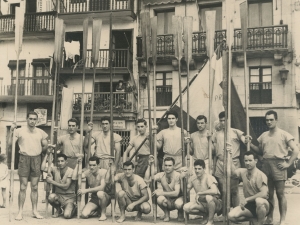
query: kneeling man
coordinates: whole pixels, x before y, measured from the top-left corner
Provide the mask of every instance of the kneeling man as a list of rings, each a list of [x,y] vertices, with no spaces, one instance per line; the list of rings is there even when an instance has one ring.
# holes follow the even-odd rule
[[[142,213],[149,214],[151,210],[150,204],[148,203],[149,197],[146,182],[138,175],[134,174],[134,164],[128,160],[127,162],[123,163],[123,168],[124,172],[116,174],[114,178],[115,182],[119,182],[121,186],[122,190],[117,193],[117,197],[121,215],[117,222],[122,223],[125,219],[125,208],[128,212],[137,211],[137,214],[135,220],[141,220]],[[116,169],[115,165],[111,163],[109,168],[106,174],[105,180],[107,184],[111,183],[111,173],[115,174]]]
[[[183,198],[180,192],[180,173],[175,171],[175,160],[171,157],[165,157],[164,160],[164,172],[157,173],[154,177],[155,181],[160,182],[163,189],[156,189],[153,193],[157,198],[157,203],[164,212],[164,216],[161,218],[166,222],[170,221],[170,211],[177,209],[178,211],[178,221],[184,221],[183,210]],[[153,165],[154,160],[153,156],[150,156],[149,165],[146,171],[145,176],[145,180],[150,182],[150,170],[152,163]]]
[[[238,206],[229,212],[228,217],[230,221],[235,222],[250,221],[257,222],[258,225],[263,225],[265,218],[269,212],[270,208],[270,204],[267,199],[268,199],[268,193],[267,178],[265,174],[259,170],[256,166],[258,159],[257,155],[253,152],[247,151],[244,156],[245,168],[234,169],[234,166],[232,166],[232,174],[237,177],[243,181],[243,189],[245,200]]]
[[[210,225],[214,224],[213,222],[213,218],[215,214],[220,212],[222,208],[222,202],[220,198],[220,193],[217,187],[217,181],[212,175],[205,173],[205,164],[204,160],[198,159],[194,163],[194,167],[195,175],[191,176],[188,180],[188,184],[187,191],[188,193],[193,187],[196,193],[196,196],[195,200],[185,204],[183,208],[184,211],[189,214],[202,215],[205,220],[203,224]],[[180,177],[181,179],[181,183],[183,183],[182,179],[185,177],[188,177],[187,169],[184,167]]]
[[[81,218],[87,219],[89,216],[98,210],[100,211],[99,221],[103,221],[107,219],[106,214],[106,208],[110,203],[111,199],[110,195],[111,191],[110,185],[106,185],[105,180],[105,175],[107,171],[106,169],[102,169],[98,167],[99,163],[99,158],[94,156],[89,158],[89,169],[85,170],[82,174],[82,179],[86,178],[89,185],[89,189],[78,189],[78,194],[83,195],[91,192],[91,199],[84,207],[81,214]],[[78,179],[77,174],[78,176],[78,163],[74,169],[73,180]],[[82,159],[81,157],[77,159],[79,163],[82,163]]]
[[[50,194],[48,198],[48,202],[57,210],[53,216],[53,217],[57,217],[63,213],[65,219],[70,219],[75,214],[76,210],[75,204],[76,200],[75,187],[75,183],[72,179],[73,169],[67,166],[67,156],[61,153],[57,155],[57,167],[51,167],[51,174],[48,174],[46,179],[47,183],[51,184],[55,186],[55,193]],[[41,166],[41,171],[47,172],[46,164],[49,154],[49,150],[45,156]]]

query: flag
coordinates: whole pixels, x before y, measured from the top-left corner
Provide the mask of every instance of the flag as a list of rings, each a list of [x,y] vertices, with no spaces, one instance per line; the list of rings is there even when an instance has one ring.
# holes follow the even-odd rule
[[[248,23],[248,16],[247,1],[246,1],[240,4],[241,27],[242,37],[242,43],[243,49],[244,51],[247,49],[248,41],[247,43],[248,37],[248,29],[247,31]]]
[[[100,19],[95,19],[94,17],[93,21],[93,25],[92,25],[93,30],[92,39],[92,61],[95,67],[97,65],[99,58],[100,41],[102,25],[102,20]]]
[[[61,63],[62,59],[62,48],[64,41],[64,24],[63,20],[56,17],[55,20],[55,38],[54,55],[54,62],[58,64]]]
[[[23,8],[17,7],[16,6],[15,21],[15,51],[18,53],[20,53],[22,50],[23,34],[24,20],[24,13]]]

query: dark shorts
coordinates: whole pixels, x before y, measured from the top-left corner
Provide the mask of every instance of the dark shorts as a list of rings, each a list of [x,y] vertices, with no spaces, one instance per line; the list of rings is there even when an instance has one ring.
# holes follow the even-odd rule
[[[181,195],[180,197],[170,198],[166,197],[166,199],[170,202],[170,206],[168,206],[169,211],[170,210],[172,210],[176,209],[175,204],[176,201],[178,200],[182,202],[182,207],[183,205],[183,198]]]
[[[75,204],[76,200],[76,196],[75,193],[63,194],[56,193],[57,197],[58,197],[58,201],[63,209],[67,204],[71,203],[74,204]]]
[[[18,175],[21,177],[39,177],[41,174],[41,157],[40,155],[36,156],[32,156],[20,155],[18,167]]]
[[[275,181],[286,181],[287,179],[287,170],[280,170],[277,166],[278,163],[281,163],[286,161],[283,159],[263,159],[262,170],[262,172],[264,172],[268,178],[269,179]]]
[[[99,207],[100,207],[99,203],[99,199],[96,193],[92,193],[91,196],[91,198],[89,202],[90,202],[98,206]],[[107,206],[109,205],[111,201],[109,200],[111,199],[110,195],[108,195],[105,191],[104,193],[105,195],[108,200],[108,202]]]
[[[135,206],[132,211],[140,211],[141,209],[141,205],[145,203],[149,205],[150,209],[151,207],[149,203],[149,202],[144,202],[140,204]],[[127,210],[126,209],[126,211],[127,211]]]
[[[250,202],[247,202],[244,207],[248,210],[250,211],[254,218],[257,218],[256,207],[256,202],[254,201]],[[271,210],[272,209],[270,208],[274,206],[267,200],[269,204],[269,210],[266,215],[267,216]]]
[[[213,200],[215,204],[215,213],[217,213],[221,211],[222,209],[222,201],[221,199],[214,196],[213,195]],[[206,213],[207,212],[208,214],[208,203],[206,202],[206,198],[200,197],[198,200],[199,202],[203,207]]]
[[[137,160],[137,164],[135,170],[135,174],[139,175],[140,177],[144,178],[146,170],[147,170],[148,166],[149,155],[139,155]]]

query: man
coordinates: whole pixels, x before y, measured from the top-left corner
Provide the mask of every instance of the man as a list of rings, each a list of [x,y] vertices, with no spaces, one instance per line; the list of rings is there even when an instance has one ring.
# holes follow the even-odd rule
[[[190,202],[185,204],[183,208],[184,211],[189,214],[202,215],[205,220],[203,224],[209,225],[213,225],[213,220],[215,213],[219,213],[222,208],[222,202],[220,198],[220,193],[217,186],[218,184],[215,178],[211,175],[205,172],[205,163],[202,159],[197,159],[194,163],[194,168],[195,174],[188,178],[187,194],[193,188],[194,188],[196,195],[195,201]],[[185,177],[187,178],[190,173],[184,172],[188,170],[186,168],[181,174],[180,179],[181,177],[181,184],[183,179]]]
[[[232,174],[237,177],[243,181],[243,188],[245,200],[238,206],[229,212],[228,216],[229,220],[235,223],[239,222],[248,221],[253,221],[257,219],[258,225],[263,225],[265,218],[269,211],[270,207],[268,200],[268,195],[267,178],[265,174],[259,170],[256,166],[258,159],[257,155],[253,152],[249,151],[244,154],[245,168],[234,169],[236,168],[232,164]]]
[[[225,128],[225,113],[224,111],[219,114],[219,127],[220,129],[216,131],[213,135],[212,139],[216,153],[217,160],[214,174],[218,181],[220,186],[220,190],[224,191],[223,190],[225,174],[224,171],[224,152],[225,146],[224,142]],[[241,167],[239,159],[240,153],[240,142],[246,143],[251,139],[245,136],[244,136],[242,131],[238,130],[239,129],[230,128],[230,137],[231,139],[229,143],[232,145],[232,161],[237,169]],[[239,197],[238,190],[239,180],[235,178],[231,178],[230,182],[231,190],[231,202],[233,207],[239,206]]]
[[[277,126],[278,118],[277,112],[270,110],[265,115],[266,123],[269,129],[270,130],[265,132],[258,138],[259,148],[251,143],[251,148],[258,152],[262,151],[263,155],[263,159],[262,172],[264,172],[268,178],[269,200],[272,205],[274,205],[274,187],[276,190],[276,194],[277,196],[280,214],[280,223],[281,225],[285,224],[286,215],[287,209],[287,203],[284,192],[285,186],[285,182],[287,179],[287,168],[292,165],[296,158],[299,152],[298,148],[295,143],[292,135],[285,131],[281,129]],[[270,213],[267,218],[265,222],[267,224],[273,224],[273,214],[274,208],[271,208]],[[287,159],[289,148],[292,153],[290,158]]]
[[[172,157],[175,161],[175,170],[178,171],[182,166],[182,143],[181,130],[176,124],[178,120],[178,113],[175,111],[170,110],[166,114],[169,127],[169,128],[165,129],[161,131],[157,134],[157,148],[159,149],[163,146],[164,158],[168,157]],[[187,133],[184,129],[184,135],[186,138],[187,134]],[[155,126],[154,129],[158,129]]]
[[[55,193],[50,194],[48,198],[49,203],[57,210],[53,216],[53,217],[57,218],[63,212],[64,218],[69,219],[75,214],[76,210],[75,204],[76,200],[75,187],[75,183],[72,179],[73,169],[67,166],[68,164],[66,155],[60,152],[57,156],[57,167],[51,167],[51,173],[47,175],[46,182],[55,186]],[[48,168],[46,168],[46,165],[49,154],[49,152],[47,152],[46,156],[45,156],[41,166],[42,171],[48,172]]]
[[[102,130],[97,132],[92,132],[92,145],[95,141],[96,149],[94,155],[100,159],[99,167],[104,169],[108,169],[109,165],[109,162],[111,158],[111,153],[110,128],[110,118],[105,116],[100,119]],[[113,157],[115,157],[115,163],[116,167],[119,164],[121,151],[121,147],[120,143],[122,139],[120,135],[113,133],[113,137],[115,154]],[[88,145],[90,137],[90,132],[93,128],[93,124],[91,122],[88,130],[84,140],[84,146],[85,152],[88,152]]]
[[[146,133],[147,127],[147,122],[143,119],[138,119],[136,123],[137,131],[140,133],[132,139],[131,139],[127,148],[123,155],[123,163],[127,161],[127,157],[133,148],[137,149],[144,140],[148,135],[148,133]],[[148,163],[150,152],[150,144],[148,139],[142,146],[137,154],[137,164],[135,169],[135,173],[143,178],[144,178]]]
[[[178,211],[178,221],[180,222],[184,221],[183,208],[183,198],[180,192],[180,173],[176,172],[174,169],[175,162],[173,158],[167,156],[164,160],[164,172],[157,173],[154,177],[155,181],[160,182],[163,189],[156,189],[152,194],[157,197],[157,203],[164,212],[164,216],[161,218],[166,222],[170,221],[170,211],[177,209]],[[149,165],[146,172],[145,177],[145,181],[150,182],[150,170],[151,166],[154,162],[154,157],[152,156],[149,160]]]
[[[80,134],[77,133],[78,127],[78,123],[77,119],[73,118],[72,118],[68,120],[68,130],[69,134],[63,135],[59,137],[57,141],[58,149],[60,152],[65,154],[68,158],[68,167],[74,169],[77,163],[77,159],[76,155],[80,153],[81,148],[80,143]],[[51,147],[55,148],[55,145],[51,145]]]
[[[85,205],[82,211],[81,217],[86,219],[96,211],[99,210],[100,214],[99,221],[104,221],[107,219],[106,214],[106,207],[110,204],[111,198],[110,196],[111,192],[111,188],[110,183],[106,185],[105,180],[105,175],[107,171],[106,169],[99,168],[99,158],[94,156],[89,158],[89,169],[85,170],[82,174],[82,179],[86,178],[89,185],[88,189],[78,189],[78,195],[83,195],[91,192],[91,198],[89,202]],[[76,181],[78,174],[78,163],[74,169],[73,178]],[[77,162],[81,163],[83,158],[79,157]]]
[[[117,197],[121,215],[117,222],[122,223],[125,219],[125,208],[128,212],[137,211],[135,220],[137,221],[141,220],[142,214],[149,214],[151,210],[150,204],[148,203],[149,197],[146,183],[142,178],[134,173],[134,163],[128,161],[123,164],[124,173],[120,173],[116,174],[114,178],[115,182],[120,182],[122,190],[117,193]],[[115,174],[116,169],[115,165],[111,165],[106,173],[105,180],[107,184],[111,184],[111,173]]]
[[[38,118],[38,114],[32,111],[27,114],[27,125],[16,130],[15,135],[15,139],[18,143],[20,148],[20,155],[18,168],[18,172],[20,183],[20,189],[18,199],[18,203],[19,211],[15,219],[18,220],[23,220],[23,208],[26,197],[26,192],[29,176],[31,183],[31,197],[33,218],[42,219],[44,218],[39,214],[37,210],[38,194],[38,183],[41,173],[41,152],[47,150],[48,142],[47,138],[48,136],[44,131],[36,127],[35,126],[37,122]],[[13,132],[16,127],[16,124],[12,124],[8,141],[8,146],[12,147],[13,137]]]

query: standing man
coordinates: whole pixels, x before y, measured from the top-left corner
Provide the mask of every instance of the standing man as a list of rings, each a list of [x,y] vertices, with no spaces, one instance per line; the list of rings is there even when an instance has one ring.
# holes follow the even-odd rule
[[[257,219],[258,225],[263,225],[265,218],[269,211],[270,207],[268,200],[268,195],[267,178],[265,174],[259,170],[256,166],[258,159],[257,155],[253,152],[249,151],[244,154],[245,168],[234,169],[236,168],[232,164],[232,174],[237,177],[243,181],[243,188],[245,200],[238,206],[231,210],[228,215],[228,219],[234,223],[246,221],[253,221]]]
[[[48,146],[47,134],[42,130],[36,127],[35,126],[38,120],[38,116],[36,112],[32,111],[27,114],[27,125],[16,130],[15,135],[15,139],[18,143],[20,148],[20,155],[18,167],[18,173],[20,181],[20,189],[18,199],[18,203],[19,211],[15,219],[18,220],[23,220],[23,208],[26,197],[26,192],[29,176],[31,183],[31,197],[33,218],[42,219],[44,218],[39,214],[37,210],[38,194],[38,183],[41,173],[41,155],[42,151],[46,151]],[[16,127],[16,124],[12,124],[8,141],[8,146],[12,147],[13,137],[13,132]],[[11,150],[14,151],[14,149]]]
[[[178,171],[182,166],[182,149],[181,134],[181,130],[176,124],[178,120],[178,113],[175,111],[170,110],[166,114],[167,119],[169,127],[169,128],[165,129],[161,131],[157,134],[157,149],[159,149],[163,146],[164,158],[168,157],[172,157],[175,161],[175,170]],[[187,133],[184,129],[184,137],[187,137]],[[156,127],[153,129],[157,129]]]
[[[139,119],[136,123],[137,130],[139,133],[137,136],[133,137],[132,141],[131,139],[128,146],[126,150],[123,155],[123,163],[127,161],[127,157],[133,148],[137,149],[144,140],[148,135],[147,131],[146,133],[147,127],[147,122],[143,119]],[[143,178],[144,178],[148,163],[150,152],[150,145],[149,140],[146,140],[146,141],[142,146],[137,154],[137,164],[135,169],[135,173]]]
[[[180,222],[184,221],[183,208],[183,199],[182,195],[180,191],[180,173],[176,172],[174,169],[175,162],[173,158],[167,156],[164,160],[164,172],[157,173],[154,177],[155,181],[160,182],[162,186],[162,191],[161,189],[157,189],[151,194],[156,195],[157,199],[157,203],[164,212],[164,216],[161,218],[166,222],[170,221],[170,211],[177,209],[178,211],[178,221]],[[150,170],[151,166],[154,162],[154,157],[152,156],[149,160],[149,165],[146,172],[145,177],[145,182],[150,182],[151,178],[150,175]]]
[[[47,183],[51,184],[55,186],[55,193],[50,194],[48,198],[49,203],[56,209],[56,213],[52,216],[56,218],[63,213],[65,219],[70,219],[75,213],[77,208],[75,206],[76,199],[75,188],[75,183],[72,179],[73,169],[68,166],[67,157],[64,153],[58,153],[57,156],[57,167],[51,167],[51,173],[53,174],[48,174],[46,179]],[[41,166],[41,170],[48,173],[48,168],[46,168],[46,165],[49,154],[49,152],[47,152],[46,156],[45,156]]]
[[[183,209],[187,214],[203,215],[203,218],[208,219],[202,224],[210,225],[214,225],[213,220],[215,213],[219,213],[222,208],[222,201],[220,198],[220,193],[217,186],[218,184],[215,178],[211,175],[205,172],[205,163],[202,159],[197,159],[194,163],[194,167],[195,175],[188,177],[191,172],[187,172],[186,173],[187,169],[183,170],[180,176],[181,180],[181,183],[183,183],[183,179],[184,177],[188,178],[188,183],[187,192],[189,193],[192,188],[194,188],[196,195],[195,201],[192,201],[184,205]]]
[[[276,195],[277,195],[280,214],[280,223],[281,225],[285,224],[286,215],[287,209],[287,201],[285,197],[284,191],[285,187],[285,182],[287,179],[287,168],[293,164],[297,157],[299,150],[294,141],[294,137],[287,132],[281,129],[277,126],[278,116],[276,111],[270,110],[265,115],[266,123],[269,129],[270,130],[265,132],[258,138],[259,148],[251,143],[251,148],[258,152],[262,150],[263,156],[263,161],[262,170],[268,178],[269,200],[272,205],[274,205],[274,188],[276,191]],[[274,208],[272,207],[265,223],[266,224],[273,224],[273,216]],[[289,149],[292,153],[289,159],[287,158]]]
[[[82,211],[81,217],[86,219],[96,211],[99,210],[100,214],[99,221],[104,221],[107,219],[106,214],[106,207],[110,204],[111,196],[110,198],[111,190],[111,185],[105,183],[105,175],[107,170],[98,167],[99,163],[99,158],[93,156],[89,158],[89,169],[85,170],[82,174],[82,179],[86,178],[89,185],[89,189],[79,189],[77,194],[82,195],[91,193],[91,198],[89,202],[85,205]],[[71,179],[78,180],[78,163],[74,169],[73,178]],[[82,158],[80,156],[77,161],[82,164]]]
[[[224,111],[219,114],[219,123],[220,129],[214,133],[212,139],[216,153],[217,160],[216,165],[215,173],[214,174],[218,181],[220,185],[220,189],[223,190],[224,180],[226,174],[224,172],[224,158],[225,146],[224,142],[225,128],[225,113]],[[231,139],[229,143],[232,145],[232,161],[236,168],[240,168],[241,166],[239,158],[240,154],[240,142],[247,143],[249,139],[244,136],[242,131],[238,130],[239,129],[230,128],[230,135]],[[239,197],[238,190],[239,180],[232,177],[230,181],[231,191],[231,203],[233,207],[239,206]]]
[[[110,145],[111,145],[110,138],[110,126],[110,122],[111,122],[110,118],[105,116],[100,119],[102,130],[97,132],[92,132],[92,145],[95,141],[96,149],[94,155],[100,159],[99,167],[103,169],[108,169],[109,167],[109,162],[111,158]],[[115,155],[111,157],[115,157],[115,163],[116,167],[119,163],[121,154],[121,147],[120,143],[122,139],[120,135],[113,133],[113,139],[114,143]],[[88,130],[84,140],[84,146],[85,152],[88,152],[88,145],[90,137],[90,132],[93,128],[93,124],[90,123],[89,130]]]
[[[123,169],[124,173],[119,173],[115,175],[115,182],[120,182],[122,190],[117,193],[117,197],[121,215],[117,222],[122,223],[125,219],[125,210],[129,211],[127,212],[138,211],[135,219],[137,221],[141,220],[142,214],[149,214],[151,210],[150,204],[148,203],[149,197],[146,183],[142,178],[134,173],[134,163],[128,161],[123,164]],[[111,173],[115,174],[116,169],[115,165],[111,165],[106,173],[105,180],[107,184],[111,184]]]

